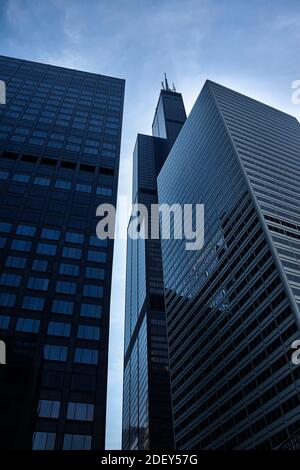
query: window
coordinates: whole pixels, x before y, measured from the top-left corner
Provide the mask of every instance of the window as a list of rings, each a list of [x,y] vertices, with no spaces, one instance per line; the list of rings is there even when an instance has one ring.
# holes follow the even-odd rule
[[[65,239],[67,242],[74,243],[82,244],[84,241],[84,235],[79,233],[73,232],[67,232],[66,235]]]
[[[5,233],[6,233],[10,232],[12,225],[11,223],[4,222],[0,222],[0,232]]]
[[[37,259],[33,261],[32,270],[36,271],[40,271],[43,272],[47,271],[48,265],[48,261],[44,260]]]
[[[89,250],[88,253],[87,257],[88,261],[91,261],[105,263],[106,261],[106,253],[98,251]]]
[[[49,360],[59,361],[63,362],[66,361],[67,355],[67,348],[66,346],[52,345],[47,345],[47,343],[44,347],[44,359]]]
[[[102,311],[102,307],[101,305],[89,304],[84,303],[82,304],[81,305],[80,316],[84,317],[95,318],[101,318]]]
[[[97,236],[93,235],[91,235],[90,238],[89,243],[91,246],[106,247],[107,247],[107,239],[103,240],[98,238]]]
[[[99,268],[87,267],[85,272],[85,276],[86,278],[99,279],[103,280],[105,272],[104,269]]]
[[[56,180],[55,184],[55,188],[69,190],[71,189],[71,182],[63,180]]]
[[[55,442],[56,434],[52,432],[35,432],[33,436],[33,450],[53,450],[55,446]]]
[[[47,291],[49,282],[49,280],[44,278],[29,277],[28,281],[27,288],[35,290],[46,291]]]
[[[27,261],[27,259],[25,258],[14,256],[8,256],[6,260],[5,266],[8,267],[15,268],[24,269]]]
[[[9,174],[9,173],[8,171],[0,170],[0,179],[5,180],[8,178]]]
[[[67,415],[67,419],[73,420],[86,421],[93,421],[94,413],[94,406],[93,404],[83,403],[77,403],[72,402],[68,403]]]
[[[18,275],[10,274],[6,273],[2,273],[2,274],[0,277],[0,285],[8,286],[13,287],[19,287],[21,282],[22,277]]]
[[[76,191],[88,193],[91,193],[92,189],[91,185],[81,184],[77,183],[79,184],[76,184]]]
[[[63,250],[62,256],[68,258],[79,259],[81,258],[82,250],[78,248],[64,247]]]
[[[49,321],[47,333],[49,335],[57,336],[68,337],[70,336],[70,332],[71,326],[69,323],[55,322],[51,321],[50,323]]]
[[[90,435],[68,434],[64,434],[63,450],[90,450],[91,448],[91,444],[92,440]]]
[[[77,265],[72,264],[62,263],[59,268],[59,274],[73,276],[78,276],[79,274],[79,266]]]
[[[32,310],[42,311],[44,307],[44,302],[46,301],[42,298],[38,297],[24,296],[22,307],[22,308]]]
[[[0,248],[3,248],[5,246],[6,242],[7,239],[4,237],[0,237]]]
[[[15,173],[13,177],[13,181],[23,183],[28,183],[30,179],[30,176],[25,174]]]
[[[44,228],[41,233],[41,238],[43,238],[51,240],[58,240],[60,235],[60,231],[59,230]]]
[[[37,177],[34,179],[34,183],[35,185],[46,186],[50,186],[50,180],[51,182],[50,178],[41,177]]]
[[[60,405],[60,401],[54,400],[41,400],[39,401],[38,410],[38,416],[40,417],[57,419],[59,416]]]
[[[75,348],[75,354],[74,361],[75,363],[79,363],[95,365],[98,363],[98,351],[93,349],[79,348]]]
[[[65,281],[57,281],[55,291],[59,293],[70,294],[75,294],[76,290],[76,283]]]
[[[100,339],[100,328],[98,327],[86,325],[79,325],[78,328],[77,337],[81,339],[95,340],[96,341]]]
[[[32,226],[24,225],[18,225],[16,232],[19,235],[23,235],[32,237],[35,235],[36,231],[36,227]]]
[[[101,286],[86,284],[83,287],[83,294],[84,296],[93,297],[98,297],[102,298],[103,296],[103,287]]]
[[[52,306],[52,312],[55,313],[61,314],[72,315],[73,311],[73,302],[60,300],[54,300]]]
[[[51,256],[55,256],[57,249],[56,245],[44,243],[39,243],[37,249],[37,253]]]
[[[9,307],[13,307],[15,304],[16,296],[15,294],[5,293],[0,293],[0,306]]]
[[[32,242],[23,240],[13,240],[11,247],[11,249],[18,251],[30,252],[32,246]]]
[[[10,316],[6,315],[0,315],[0,329],[8,329],[10,320]]]
[[[19,317],[17,321],[16,327],[16,331],[26,332],[31,333],[38,333],[40,324],[40,320],[28,318]]]
[[[110,196],[108,197],[112,196],[112,189],[107,187],[97,187],[96,194],[99,195],[106,196]]]

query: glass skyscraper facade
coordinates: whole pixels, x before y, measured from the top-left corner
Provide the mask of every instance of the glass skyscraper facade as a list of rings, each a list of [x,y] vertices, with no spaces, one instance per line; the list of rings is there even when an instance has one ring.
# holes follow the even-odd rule
[[[123,428],[122,445],[123,449],[163,449],[174,448],[173,436],[167,339],[160,239],[133,239],[128,235],[127,248],[126,296],[125,327],[125,348],[123,402]],[[133,157],[133,181],[132,202],[146,205],[149,215],[151,204],[157,204],[157,176],[186,118],[184,106],[181,94],[170,90],[166,81],[166,89],[161,91],[153,123],[153,136],[138,134]],[[150,216],[147,222],[150,233],[152,228]]]
[[[0,337],[8,344],[7,366],[1,370],[0,387],[0,407],[6,418],[0,423],[1,445],[5,448],[64,449],[104,449],[105,429],[110,296],[113,250],[113,240],[99,240],[96,235],[96,207],[104,202],[116,204],[124,91],[124,80],[90,73],[0,56],[0,79],[6,83],[7,103],[0,106],[0,187],[1,193],[0,216],[1,271],[0,280]],[[18,413],[13,412],[17,404]]]
[[[210,81],[207,80],[158,177],[158,203],[205,204],[204,247],[198,251],[186,251],[185,240],[162,240],[162,252],[169,347],[171,385],[176,449],[268,449],[280,447],[297,433],[300,427],[300,368],[291,362],[291,344],[299,335],[300,295],[300,126],[296,119],[284,113]]]

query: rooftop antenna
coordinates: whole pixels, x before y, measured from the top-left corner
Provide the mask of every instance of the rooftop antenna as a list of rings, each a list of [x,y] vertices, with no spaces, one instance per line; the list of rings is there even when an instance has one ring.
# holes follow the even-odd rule
[[[169,86],[168,82],[167,77],[165,72],[164,74],[165,80],[164,78],[165,84],[165,88],[167,91],[171,91],[169,87]]]
[[[165,90],[164,82],[162,80],[161,83],[162,90]]]
[[[172,83],[172,91],[175,92],[176,92],[176,89],[174,83]]]

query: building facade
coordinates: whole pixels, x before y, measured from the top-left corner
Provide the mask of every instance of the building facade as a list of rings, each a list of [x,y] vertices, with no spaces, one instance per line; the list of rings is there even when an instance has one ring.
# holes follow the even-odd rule
[[[199,203],[205,206],[204,247],[198,251],[186,251],[185,240],[162,240],[162,252],[166,305],[175,441],[176,449],[270,449],[279,447],[297,433],[300,427],[300,368],[292,363],[292,341],[299,339],[300,291],[300,127],[296,118],[207,80],[158,177],[159,203]]]
[[[160,239],[132,239],[128,234],[127,248],[125,335],[124,383],[123,394],[123,428],[122,445],[123,449],[170,449],[174,447],[173,434],[166,325]],[[153,136],[138,134],[133,157],[133,181],[132,202],[146,205],[149,212],[151,204],[157,204],[157,176],[186,118],[184,106],[181,94],[170,90],[166,80],[165,87],[160,94],[153,123]],[[147,221],[149,233],[151,231],[151,217]]]
[[[103,202],[116,203],[124,90],[124,80],[95,74],[0,56],[0,79],[6,83],[6,104],[0,106],[0,184],[1,196],[0,213],[1,249],[0,266],[0,336],[7,344],[7,365],[1,372],[0,406],[12,420],[1,420],[0,431],[6,438],[5,448],[62,449],[104,449],[105,429],[110,296],[113,252],[113,240],[100,241],[96,235],[96,207]],[[14,370],[27,371],[13,380]],[[19,414],[12,411],[18,405]]]

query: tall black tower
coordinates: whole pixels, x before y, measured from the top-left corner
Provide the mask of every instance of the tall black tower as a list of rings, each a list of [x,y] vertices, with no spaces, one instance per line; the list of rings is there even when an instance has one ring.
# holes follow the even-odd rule
[[[167,338],[160,240],[134,240],[128,237],[127,248],[126,297],[125,328],[125,346],[123,408],[123,449],[153,449],[174,448],[173,433]],[[133,190],[132,197],[133,203],[144,204],[149,210],[152,203],[157,205],[157,177],[168,154],[186,118],[182,95],[170,89],[166,79],[159,97],[152,128],[153,136],[138,134],[133,157]],[[148,228],[151,233],[151,221],[148,219]]]
[[[105,431],[110,295],[113,251],[113,240],[99,240],[96,235],[96,207],[103,202],[116,203],[124,90],[124,81],[116,78],[0,56],[0,79],[6,83],[7,97],[6,104],[0,105],[0,271],[0,336],[7,344],[7,366],[2,366],[0,380],[0,447],[49,450],[104,449]]]

